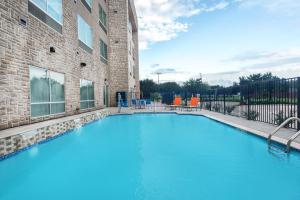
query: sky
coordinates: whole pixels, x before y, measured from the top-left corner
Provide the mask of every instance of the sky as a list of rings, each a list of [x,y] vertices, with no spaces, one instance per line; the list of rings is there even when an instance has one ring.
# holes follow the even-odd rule
[[[300,0],[135,0],[139,23],[140,73],[140,79],[150,78],[157,81],[157,72],[161,73],[160,82],[174,81],[181,83],[191,78],[202,77],[204,81],[211,84],[230,85],[241,76],[256,73],[272,72],[273,74],[284,78],[300,76]]]

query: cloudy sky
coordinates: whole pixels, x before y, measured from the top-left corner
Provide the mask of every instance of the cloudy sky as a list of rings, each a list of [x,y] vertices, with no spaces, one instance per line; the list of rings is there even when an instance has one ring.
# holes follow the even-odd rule
[[[190,78],[202,75],[204,80],[210,83],[228,85],[237,80],[239,76],[253,73],[270,71],[281,77],[291,77],[300,76],[300,0],[135,0],[139,19],[140,49],[140,67],[141,79],[150,78],[157,80],[155,73],[160,72],[162,81],[174,81],[181,82]]]

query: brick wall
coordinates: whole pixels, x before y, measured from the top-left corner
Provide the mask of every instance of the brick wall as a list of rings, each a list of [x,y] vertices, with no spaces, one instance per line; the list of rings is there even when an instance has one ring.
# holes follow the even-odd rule
[[[94,0],[91,14],[84,6],[80,0],[75,1],[71,0],[63,0],[63,23],[62,34],[56,31],[32,15],[28,11],[28,0],[0,0],[0,7],[0,104],[0,129],[3,129],[73,114],[77,113],[76,108],[80,108],[80,79],[85,79],[93,81],[95,86],[95,94],[96,108],[101,108],[103,105],[103,93],[104,79],[107,78],[112,92],[115,91],[118,85],[122,85],[122,89],[128,87],[126,80],[128,69],[126,66],[127,55],[123,53],[120,48],[125,50],[127,42],[122,41],[124,38],[120,35],[127,26],[127,22],[120,17],[126,14],[128,11],[126,4],[116,0],[109,1],[110,6],[102,0]],[[45,68],[65,75],[65,89],[66,113],[62,115],[58,115],[36,118],[30,118],[30,92],[29,65]],[[78,46],[77,25],[77,14],[81,15],[93,29],[93,53],[91,54]],[[103,8],[107,11],[109,20],[109,32],[107,36],[98,23],[98,4],[101,4]],[[109,51],[109,61],[108,65],[101,62],[99,43],[100,38],[107,43]],[[19,20],[19,16],[23,16],[27,21],[27,26],[20,25]],[[118,10],[117,18],[109,7],[113,7]],[[54,46],[56,53],[49,53],[50,46]],[[82,62],[87,63],[86,67],[79,66]],[[115,39],[119,39],[119,44],[115,43]]]
[[[121,91],[130,92],[130,88],[134,88],[135,82],[139,82],[138,77],[140,76],[137,76],[136,80],[131,81],[132,78],[129,73],[129,59],[128,32],[128,21],[132,19],[135,24],[137,24],[137,20],[133,3],[133,1],[129,0],[124,1],[114,0],[109,0],[109,28],[109,39],[111,50],[110,48],[109,60],[110,66],[109,70],[110,74],[110,101],[112,106],[116,106],[116,92]],[[137,49],[136,57],[138,57],[138,51]],[[138,63],[136,63],[136,68],[138,68]],[[135,16],[130,19],[131,15]],[[138,48],[138,44],[134,45]],[[135,30],[135,31],[137,35],[137,30]],[[135,40],[136,43],[139,41]]]

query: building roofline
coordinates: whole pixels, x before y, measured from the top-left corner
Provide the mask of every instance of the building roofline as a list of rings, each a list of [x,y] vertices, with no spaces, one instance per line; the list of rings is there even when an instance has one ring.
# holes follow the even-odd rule
[[[132,24],[132,27],[134,32],[138,32],[138,20],[136,11],[135,7],[134,0],[128,0],[129,17]]]

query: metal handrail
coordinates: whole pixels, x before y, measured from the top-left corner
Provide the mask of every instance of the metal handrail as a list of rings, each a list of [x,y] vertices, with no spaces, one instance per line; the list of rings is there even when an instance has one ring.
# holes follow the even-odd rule
[[[287,143],[287,145],[286,152],[289,153],[290,152],[291,144],[299,135],[300,137],[300,131],[299,131],[291,137],[289,139]]]
[[[122,109],[121,101],[122,103],[122,98],[120,93],[118,93],[118,113],[121,113],[121,107]]]
[[[270,146],[272,136],[274,136],[279,130],[285,126],[291,121],[295,120],[299,122],[300,124],[300,119],[296,117],[291,117],[289,118],[285,121],[278,127],[270,134],[269,133],[268,139],[268,143]]]

